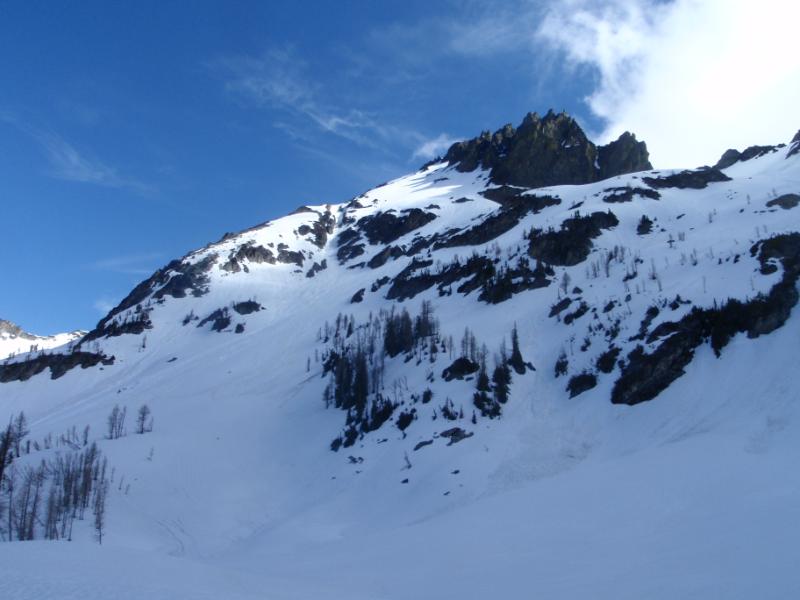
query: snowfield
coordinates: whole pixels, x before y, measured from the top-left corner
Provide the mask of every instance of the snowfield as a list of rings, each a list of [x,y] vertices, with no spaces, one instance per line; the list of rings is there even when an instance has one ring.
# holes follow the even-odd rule
[[[0,543],[0,597],[11,600],[32,598],[341,598],[398,600],[436,598],[780,599],[800,597],[800,427],[798,411],[800,322],[795,305],[784,325],[757,337],[738,332],[717,355],[707,340],[697,346],[683,373],[650,400],[630,406],[609,401],[636,345],[652,353],[675,333],[650,336],[660,325],[682,321],[693,309],[713,311],[732,297],[746,303],[773,289],[787,270],[779,260],[765,271],[753,244],[800,230],[800,209],[766,205],[776,197],[800,193],[800,157],[784,147],[723,170],[729,179],[697,189],[652,186],[644,178],[666,178],[672,171],[635,173],[589,184],[521,190],[523,199],[550,197],[560,202],[522,214],[514,225],[484,242],[449,246],[449,237],[481,225],[501,209],[481,193],[494,186],[485,170],[462,173],[442,162],[374,189],[343,205],[316,206],[228,238],[185,256],[131,302],[104,320],[105,332],[81,343],[81,350],[114,358],[113,364],[71,368],[54,380],[47,371],[0,384],[0,423],[24,410],[33,441],[87,425],[113,470],[103,544],[96,543],[91,519],[76,523],[73,540]],[[323,401],[334,376],[324,365],[336,341],[323,339],[340,312],[358,328],[383,309],[417,313],[428,300],[441,329],[433,357],[425,344],[385,360],[381,391],[394,405],[391,418],[334,453],[330,444],[346,427],[346,412]],[[424,272],[407,268],[427,259],[426,277],[474,254],[513,268],[528,254],[530,231],[557,231],[577,213],[579,217],[611,211],[618,222],[592,238],[587,257],[575,264],[553,264],[547,285],[518,290],[498,303],[478,299],[483,288],[457,290],[472,274],[449,283],[439,280],[404,300],[386,299],[394,283]],[[441,373],[458,357],[465,326],[488,351],[489,369],[516,325],[522,357],[535,368],[512,374],[509,397],[497,419],[479,414],[473,402],[475,377],[447,382]],[[422,223],[392,240],[370,242],[372,217],[392,211],[403,228],[412,214]],[[128,410],[127,436],[106,440],[106,419],[115,404]],[[192,265],[208,269],[185,285],[185,296],[157,292]],[[153,431],[134,434],[135,411],[144,403],[153,410]],[[70,450],[62,444],[15,459],[18,468]],[[607,202],[611,190],[658,189],[659,199],[634,194],[630,201]],[[570,397],[568,381],[582,374],[595,375],[595,385]],[[614,346],[620,350],[607,373],[596,364]],[[363,264],[391,245],[398,250],[382,264]],[[440,434],[456,426],[468,435],[459,441]],[[253,300],[260,308],[242,315],[234,306]],[[449,399],[459,416],[447,421],[441,408]],[[413,410],[412,424],[400,430],[398,415]],[[567,359],[566,373],[557,377],[554,368],[562,353]],[[652,222],[650,233],[636,233],[643,214]],[[37,357],[35,353],[9,359],[5,366]],[[652,306],[660,308],[636,339]],[[429,403],[418,400],[426,388],[434,397]],[[111,324],[129,331],[109,335]],[[551,313],[567,297],[569,307]],[[530,281],[520,274],[510,284]]]

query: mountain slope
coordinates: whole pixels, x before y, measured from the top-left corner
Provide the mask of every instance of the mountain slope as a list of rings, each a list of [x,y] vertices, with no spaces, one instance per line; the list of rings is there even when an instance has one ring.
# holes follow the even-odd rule
[[[785,145],[714,170],[633,172],[606,179],[531,189],[496,176],[497,163],[459,161],[457,144],[446,159],[338,205],[315,206],[226,238],[172,262],[141,284],[69,353],[65,348],[41,357],[18,357],[0,366],[0,418],[26,411],[33,440],[87,424],[122,481],[111,488],[108,529],[98,561],[126,560],[161,574],[148,583],[125,577],[131,595],[261,597],[267,588],[277,597],[394,598],[517,596],[523,589],[549,596],[638,597],[787,597],[800,590],[790,539],[798,533],[797,420],[792,400],[797,384],[797,300],[800,158]],[[105,440],[106,420],[114,404],[133,414],[145,402],[154,412],[153,432]],[[2,545],[3,563],[21,574],[74,550]],[[548,115],[557,143],[544,145],[556,163],[576,131],[561,115]],[[146,553],[173,555],[175,575],[164,573]],[[60,446],[20,457],[20,464],[67,450]],[[91,524],[83,523],[74,545],[91,544]],[[97,581],[77,565],[77,591]],[[58,588],[59,570],[42,582],[44,596]],[[197,563],[214,569],[197,575]]]

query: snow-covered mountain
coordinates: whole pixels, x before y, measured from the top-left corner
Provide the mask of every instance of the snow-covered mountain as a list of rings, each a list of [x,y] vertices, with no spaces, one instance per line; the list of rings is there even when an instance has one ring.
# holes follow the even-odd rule
[[[800,380],[797,276],[800,269],[800,132],[791,143],[727,152],[716,166],[685,171],[651,170],[645,145],[629,135],[597,148],[568,115],[548,113],[453,146],[443,158],[344,203],[313,206],[222,239],[166,265],[143,282],[76,344],[0,363],[0,419],[25,414],[33,449],[23,447],[11,464],[17,471],[97,446],[108,460],[108,506],[101,547],[95,543],[94,519],[75,520],[71,543],[0,544],[0,591],[6,597],[63,597],[67,597],[382,598],[590,597],[597,598],[788,598],[800,593],[796,539],[800,531],[799,426],[795,398]],[[128,412],[127,426],[111,415],[115,407]],[[64,491],[53,476],[43,490]],[[33,526],[34,538],[45,536],[45,526]],[[151,411],[135,423],[143,404]]]
[[[7,357],[19,354],[51,349],[66,345],[79,339],[88,332],[78,330],[71,332],[45,336],[30,334],[11,321],[0,319],[0,357]]]

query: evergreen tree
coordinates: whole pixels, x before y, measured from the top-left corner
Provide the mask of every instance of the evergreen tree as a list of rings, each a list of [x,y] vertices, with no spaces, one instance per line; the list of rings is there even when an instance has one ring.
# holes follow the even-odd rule
[[[505,404],[508,400],[509,388],[511,380],[511,372],[506,362],[502,360],[499,360],[495,367],[492,377],[494,396],[495,401],[501,404]]]
[[[485,360],[481,360],[480,367],[477,377],[476,382],[476,389],[480,392],[488,392],[491,390],[490,383],[487,371]]]
[[[414,348],[415,339],[413,329],[413,324],[410,316],[407,310],[404,309],[401,314],[400,319],[399,335],[400,341],[400,348],[402,352],[409,352]]]
[[[353,380],[352,403],[359,420],[362,418],[365,412],[369,390],[368,371],[366,356],[360,348],[355,355]]]
[[[515,322],[512,332],[512,352],[508,364],[513,368],[516,373],[520,375],[524,374],[526,369],[524,360],[521,354],[519,345],[518,330]]]
[[[14,421],[13,436],[14,449],[17,457],[21,457],[21,452],[20,448],[23,438],[28,435],[29,431],[27,425],[27,420],[23,412],[21,411]]]
[[[492,418],[496,417],[500,415],[500,405],[492,398],[488,394],[491,390],[490,383],[486,367],[485,360],[482,360],[476,381],[476,390],[473,397],[473,404],[480,410],[482,415]]]

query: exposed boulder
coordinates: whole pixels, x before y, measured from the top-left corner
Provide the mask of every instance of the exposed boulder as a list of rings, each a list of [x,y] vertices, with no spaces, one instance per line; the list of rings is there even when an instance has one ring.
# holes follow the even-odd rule
[[[604,195],[603,201],[607,203],[619,203],[632,201],[635,196],[657,200],[661,198],[660,193],[653,189],[633,187],[614,187],[603,190]]]
[[[289,264],[293,264],[299,267],[303,267],[304,257],[300,251],[293,251],[288,249],[288,245],[284,244],[278,244],[278,253],[277,260],[282,263]]]
[[[373,293],[377,291],[391,280],[389,276],[384,276],[373,282],[370,289]]]
[[[770,207],[777,206],[785,210],[791,209],[797,207],[800,202],[800,195],[791,193],[782,195],[767,202],[766,206]]]
[[[479,365],[468,358],[464,357],[459,357],[449,366],[442,371],[442,378],[446,381],[451,381],[454,379],[463,379],[467,376],[474,374],[479,370]]]
[[[459,427],[455,427],[441,432],[438,436],[449,439],[448,446],[452,445],[473,436],[475,432],[467,432]]]
[[[311,225],[301,225],[298,229],[298,235],[304,235],[311,234],[309,241],[321,249],[325,246],[329,235],[333,233],[335,227],[336,219],[329,209],[319,217],[320,218]]]
[[[263,309],[259,302],[252,300],[245,301],[237,302],[232,305],[234,311],[241,315],[245,315],[257,312]]]
[[[418,208],[407,210],[400,217],[390,212],[379,212],[373,215],[365,216],[358,220],[357,226],[366,236],[370,244],[388,244],[436,219],[436,213],[426,212]]]
[[[666,176],[654,177],[643,177],[642,181],[652,188],[702,189],[708,186],[709,183],[730,181],[732,179],[720,171],[716,168],[710,167],[703,167],[693,170],[686,170]]]
[[[583,393],[593,388],[597,385],[597,378],[594,373],[586,372],[571,377],[567,385],[567,390],[572,398]]]
[[[320,262],[314,262],[309,270],[306,274],[306,278],[311,278],[315,276],[319,272],[324,271],[327,267],[327,261],[328,260],[324,259]]]
[[[340,265],[364,253],[364,245],[361,241],[361,235],[359,231],[353,228],[342,231],[338,236],[337,241],[338,250],[337,251],[337,257],[340,263]]]
[[[489,188],[479,193],[486,198],[500,204],[505,207],[513,206],[517,205],[522,194],[527,188],[517,186],[501,185],[500,186]]]
[[[228,259],[220,268],[229,272],[240,272],[242,269],[242,263],[245,262],[260,264],[261,263],[275,264],[276,260],[272,252],[268,249],[260,245],[256,245],[253,241],[244,244],[231,253]]]
[[[616,365],[621,349],[618,347],[612,345],[609,349],[598,357],[596,361],[596,365],[599,371],[606,374],[611,373]]]
[[[153,294],[153,298],[157,300],[167,296],[182,298],[186,296],[186,291],[189,290],[192,296],[199,297],[207,293],[209,279],[207,275],[217,258],[217,254],[212,254],[194,263],[181,262],[173,268],[167,283]]]
[[[381,267],[390,259],[395,259],[404,255],[403,250],[397,246],[389,245],[373,256],[367,263],[368,266],[373,269]]]
[[[197,326],[199,328],[210,322],[212,323],[211,329],[212,331],[221,332],[231,324],[231,319],[229,314],[227,308],[221,308],[215,310],[199,322]]]
[[[572,303],[572,299],[568,297],[565,297],[552,306],[548,316],[552,318],[553,317],[558,315],[566,309]]]

